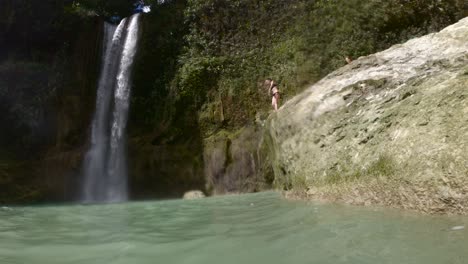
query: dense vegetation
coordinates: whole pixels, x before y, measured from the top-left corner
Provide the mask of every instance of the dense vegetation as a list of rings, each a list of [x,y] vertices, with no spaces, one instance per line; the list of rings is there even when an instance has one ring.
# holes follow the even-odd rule
[[[235,127],[245,125],[259,110],[268,107],[269,99],[265,90],[259,86],[259,82],[269,76],[280,82],[283,97],[290,97],[335,69],[345,64],[344,56],[357,57],[370,54],[411,38],[435,31],[452,23],[461,15],[456,1],[436,1],[402,0],[382,1],[378,0],[366,1],[355,0],[345,1],[314,1],[296,0],[288,1],[214,0],[204,1],[190,0],[184,17],[189,28],[185,53],[180,58],[181,63],[177,83],[179,94],[197,98],[205,103],[202,113],[212,110],[210,103],[215,102],[223,107],[223,124],[213,124],[204,118],[205,114],[200,115],[202,124],[207,124],[208,131],[225,124]]]
[[[20,155],[22,160],[36,155],[54,141],[54,134],[56,118],[56,113],[60,103],[69,91],[75,94],[79,94],[75,78],[77,74],[89,74],[90,79],[96,77],[92,74],[94,67],[87,67],[89,71],[77,73],[77,67],[83,66],[76,59],[75,54],[78,50],[88,48],[81,33],[96,26],[96,21],[76,15],[65,1],[45,1],[5,0],[0,3],[0,109],[0,123],[9,125],[3,127],[0,133],[0,141],[2,145],[2,152],[6,152],[10,158]],[[92,44],[93,37],[86,40]],[[93,52],[86,55],[92,56]]]
[[[73,192],[64,191],[72,184],[67,176],[77,173],[70,170],[71,163],[77,163],[81,146],[85,144],[95,93],[95,86],[99,64],[100,22],[92,17],[82,17],[73,10],[70,1],[53,1],[6,0],[0,2],[0,105],[2,129],[0,131],[0,202],[19,202],[58,199],[56,200],[71,199]],[[62,168],[66,169],[58,173],[53,171]],[[55,164],[50,167],[46,164]]]

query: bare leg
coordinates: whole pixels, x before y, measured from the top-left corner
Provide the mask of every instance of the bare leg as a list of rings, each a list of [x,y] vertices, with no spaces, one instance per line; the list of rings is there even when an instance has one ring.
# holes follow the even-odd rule
[[[275,111],[279,110],[278,109],[279,101],[280,98],[279,93],[277,93],[274,95],[275,99]]]
[[[278,109],[279,95],[279,93],[275,93],[277,94],[273,95],[272,100],[272,105],[275,111],[279,110]]]

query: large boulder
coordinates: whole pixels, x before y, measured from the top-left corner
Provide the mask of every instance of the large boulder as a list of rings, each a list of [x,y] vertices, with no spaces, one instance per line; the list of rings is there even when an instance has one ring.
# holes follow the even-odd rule
[[[363,57],[332,73],[285,104],[269,121],[276,183],[286,188],[302,185],[313,194],[312,187],[347,182],[373,182],[377,178],[398,178],[395,182],[400,184],[407,181],[409,187],[407,194],[420,201],[426,197],[435,197],[434,207],[440,208],[449,204],[454,208],[462,203],[468,203],[468,178],[468,64],[468,17],[440,32],[415,39],[367,57]],[[382,204],[397,203],[402,204],[400,200],[390,202],[390,194],[385,198],[381,197],[386,190],[366,189],[371,192],[383,192],[374,196],[373,202]],[[347,197],[357,196],[362,190],[353,189]],[[415,186],[422,187],[420,196]]]

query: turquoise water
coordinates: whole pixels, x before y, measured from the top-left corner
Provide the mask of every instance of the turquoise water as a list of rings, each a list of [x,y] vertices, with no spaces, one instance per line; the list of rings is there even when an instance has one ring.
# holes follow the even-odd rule
[[[358,264],[397,263],[468,263],[468,229],[452,230],[455,226],[468,226],[467,217],[430,217],[381,209],[311,204],[287,201],[275,192],[249,195],[230,196],[188,201],[141,202],[107,205],[80,206],[18,207],[0,209],[0,263],[5,264],[86,264],[191,263],[319,263],[354,263]]]

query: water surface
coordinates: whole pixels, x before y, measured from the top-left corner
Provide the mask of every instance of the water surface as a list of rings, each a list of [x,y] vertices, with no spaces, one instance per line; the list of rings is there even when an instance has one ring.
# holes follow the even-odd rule
[[[229,196],[190,201],[139,202],[107,205],[31,207],[0,208],[0,263],[5,264],[93,264],[97,264],[196,263],[283,263],[353,263],[360,264],[373,263],[468,263],[468,229],[452,230],[454,226],[468,226],[468,219],[461,217],[431,217],[389,210],[329,205],[308,204],[283,200],[276,192],[249,195]]]

